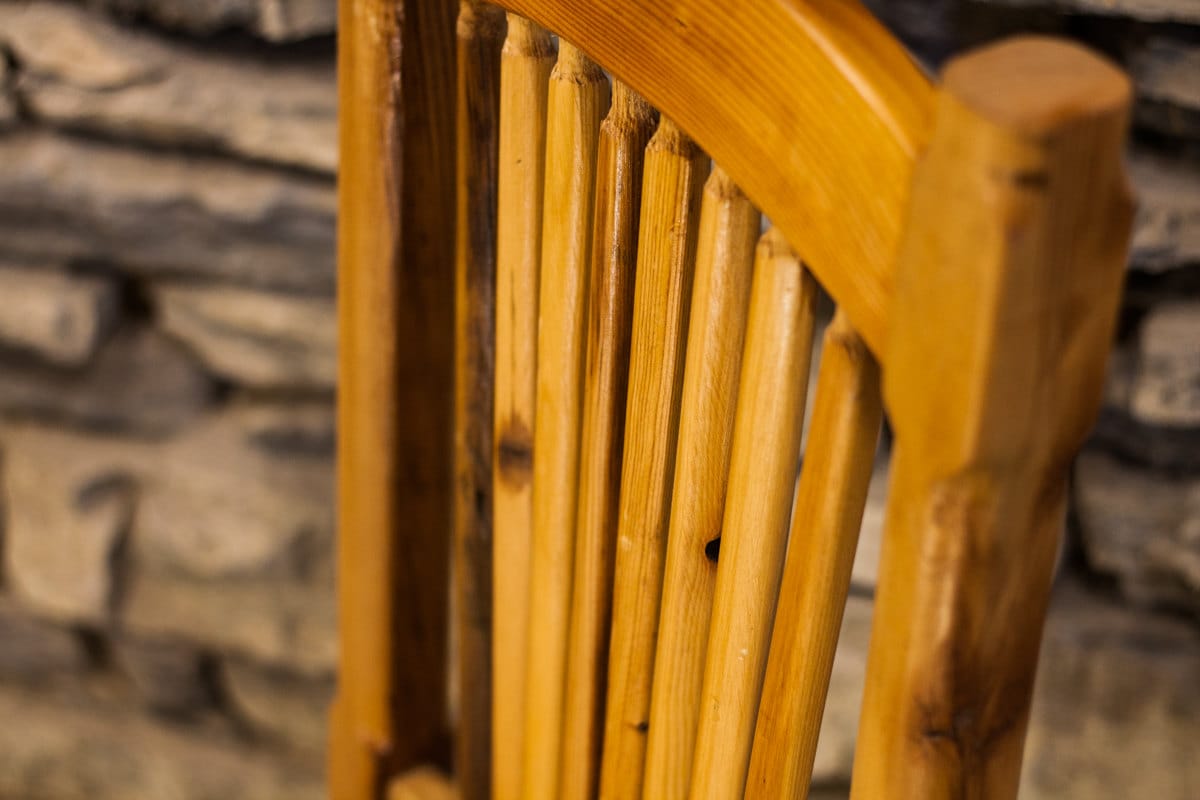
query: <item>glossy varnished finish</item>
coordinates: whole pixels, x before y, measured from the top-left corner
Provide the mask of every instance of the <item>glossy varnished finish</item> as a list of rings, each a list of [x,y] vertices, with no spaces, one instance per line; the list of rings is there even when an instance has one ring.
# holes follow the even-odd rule
[[[595,167],[600,124],[609,106],[609,83],[600,68],[569,43],[560,40],[559,57],[550,78],[540,287],[533,503],[534,519],[530,583],[529,647],[527,666],[522,796],[534,800],[555,798],[557,791],[577,506],[577,492],[585,352],[587,286],[591,257]]]
[[[555,58],[554,42],[549,32],[516,15],[509,14],[501,61],[501,78],[497,224],[493,497],[493,721],[492,758],[493,792],[496,800],[517,800],[520,795],[520,771],[523,743],[530,556],[532,537],[532,471],[536,365],[538,280],[541,253],[546,112],[549,75]]]
[[[690,316],[671,512],[656,651],[643,793],[647,796],[666,799],[686,797],[691,768],[723,512],[755,246],[760,231],[761,215],[723,171],[715,167],[705,186],[698,243],[696,273]]]
[[[824,335],[814,408],[793,512],[783,579],[780,588],[766,674],[756,724],[751,764],[744,797],[758,800],[807,799],[822,716],[826,700],[879,433],[882,403],[878,365],[843,313],[838,313]]]
[[[916,175],[911,213],[901,257],[883,387],[896,442],[863,710],[852,787],[855,800],[889,797],[899,800],[1009,800],[1016,797],[1025,729],[1046,605],[1064,517],[1067,467],[1095,417],[1118,303],[1131,211],[1120,160],[1131,91],[1119,71],[1075,45],[1025,38],[995,46],[951,63],[946,73],[930,148]]]
[[[639,797],[643,772],[663,567],[669,518],[688,316],[693,280],[702,188],[708,171],[708,157],[669,119],[664,116],[646,149],[622,467],[600,797],[612,798]]]
[[[597,183],[592,270],[589,278],[587,347],[575,559],[568,654],[559,800],[583,800],[595,796],[598,786],[618,510],[639,217],[645,147],[654,130],[655,114],[645,101],[619,82],[614,85],[612,107],[601,128],[597,165]]]
[[[878,354],[884,343],[894,267],[914,161],[928,133],[932,101],[931,85],[899,44],[857,0],[761,0],[737,4],[724,0],[502,0],[502,4],[571,39],[688,132],[785,234]]]
[[[446,607],[449,551],[453,349],[453,194],[454,44],[454,5],[426,0],[343,0],[339,7],[339,96],[340,104],[339,247],[338,548],[339,690],[331,720],[330,793],[337,800],[366,800],[378,796],[388,771],[436,757],[445,726]]]
[[[701,697],[689,797],[716,800],[742,796],[782,567],[789,515],[798,467],[812,344],[817,285],[778,231],[772,227],[758,244],[734,430],[728,489],[718,560],[718,570]]]

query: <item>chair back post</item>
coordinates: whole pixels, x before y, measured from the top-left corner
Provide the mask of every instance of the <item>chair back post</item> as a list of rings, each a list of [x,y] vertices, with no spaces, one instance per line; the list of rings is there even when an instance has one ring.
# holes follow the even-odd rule
[[[910,212],[898,262],[883,371],[885,400],[896,434],[882,560],[852,789],[854,800],[873,798],[1015,798],[1039,644],[1064,518],[1067,468],[1097,414],[1119,298],[1132,214],[1121,156],[1131,102],[1129,85],[1118,69],[1078,46],[1030,36],[995,45],[951,62],[939,92],[931,141],[915,172]]]

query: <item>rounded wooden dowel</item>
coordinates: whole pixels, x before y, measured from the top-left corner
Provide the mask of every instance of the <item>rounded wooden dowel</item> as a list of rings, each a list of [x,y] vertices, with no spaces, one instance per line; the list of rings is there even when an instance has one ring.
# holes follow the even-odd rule
[[[745,797],[760,800],[807,799],[818,738],[844,611],[881,422],[881,400],[878,364],[843,312],[838,311],[824,335],[813,411],[793,513],[788,547],[756,727]]]
[[[530,558],[532,542],[532,472],[535,416],[538,289],[541,249],[548,80],[555,58],[555,45],[550,33],[518,15],[509,14],[507,33],[501,54],[497,224],[494,435],[492,474],[493,498],[493,713],[492,770],[494,800],[519,800],[523,743]]]
[[[521,796],[531,800],[554,799],[558,789],[567,644],[574,554],[578,470],[585,354],[586,296],[591,255],[595,169],[599,129],[610,100],[608,80],[601,69],[570,43],[562,41],[549,86],[541,269],[540,278],[533,478],[533,543],[530,566],[528,649]]]
[[[612,107],[601,128],[597,165],[597,184],[592,266],[590,275],[586,368],[575,559],[568,654],[559,800],[585,800],[595,796],[598,787],[617,524],[639,217],[645,147],[654,130],[655,112],[646,102],[620,82],[614,82]]]
[[[643,795],[664,800],[686,797],[690,776],[709,623],[716,577],[716,555],[722,522],[755,246],[761,227],[760,213],[719,166],[711,174],[704,189],[681,403],[675,473],[655,663]]]
[[[727,498],[718,558],[718,570],[701,697],[690,793],[692,799],[719,800],[742,796],[747,773],[758,702],[764,674],[798,465],[810,363],[817,285],[780,233],[773,228],[761,238],[757,251],[733,439]]]

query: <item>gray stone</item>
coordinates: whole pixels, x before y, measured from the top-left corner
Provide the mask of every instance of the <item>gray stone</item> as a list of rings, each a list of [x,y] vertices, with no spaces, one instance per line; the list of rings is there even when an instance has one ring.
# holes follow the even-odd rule
[[[122,635],[113,643],[113,655],[118,666],[131,681],[139,701],[154,711],[175,715],[189,714],[212,704],[213,696],[203,672],[201,654],[195,647],[178,641],[143,639]]]
[[[18,113],[15,98],[12,87],[13,75],[6,60],[4,51],[0,47],[0,129],[7,127],[16,121]]]
[[[201,412],[213,396],[213,384],[197,363],[177,344],[153,328],[127,327],[119,329],[97,352],[91,363],[80,369],[68,369],[39,364],[10,364],[0,371],[0,410],[11,415],[61,421],[93,429],[128,431],[158,435],[175,429]]]
[[[336,91],[333,63],[322,60],[271,64],[249,56],[214,55],[184,43],[166,41],[131,29],[123,29],[77,7],[53,3],[26,5],[0,5],[0,41],[16,54],[22,65],[18,89],[33,116],[61,125],[164,144],[214,148],[254,158],[332,173],[336,167]]]
[[[982,2],[1000,5],[1042,7],[1052,7],[1071,12],[1130,17],[1146,21],[1163,22],[1172,21],[1193,23],[1200,21],[1200,4],[1193,0],[972,0],[976,2]]]
[[[1177,136],[1195,138],[1200,137],[1200,63],[1200,46],[1179,41],[1157,37],[1151,39],[1132,57],[1130,69],[1135,82],[1138,100],[1137,115],[1139,122]]]
[[[115,12],[147,17],[164,26],[192,33],[207,34],[234,28],[249,30],[271,41],[289,41],[330,33],[336,28],[336,0],[206,0],[200,3],[193,0],[90,0],[91,5],[109,8]]]
[[[225,286],[161,285],[154,292],[164,328],[188,345],[213,372],[236,383],[261,388],[295,387],[332,389],[336,381],[336,313],[333,298],[286,295]]]
[[[1142,321],[1138,337],[1137,362],[1130,391],[1129,406],[1132,416],[1146,424],[1167,427],[1200,427],[1200,301],[1179,301],[1162,303],[1152,309]]]
[[[1086,451],[1078,458],[1075,475],[1075,503],[1086,554],[1093,568],[1116,577],[1124,593],[1137,603],[1188,609],[1200,616],[1200,477],[1178,477],[1131,466],[1097,450]]]
[[[66,366],[80,366],[90,359],[105,336],[115,325],[118,307],[118,294],[114,282],[95,276],[71,275],[46,269],[0,267],[0,295],[6,299],[0,310],[0,343],[13,348],[29,351],[50,362]]]
[[[332,182],[216,158],[144,151],[52,134],[24,132],[0,137],[0,253],[40,260],[99,259],[143,275],[191,275],[302,291],[331,293],[333,288],[335,194]]]
[[[1128,163],[1138,203],[1132,246],[1131,263],[1136,269],[1157,273],[1200,261],[1200,171],[1183,161],[1149,154],[1143,151],[1135,153]]]
[[[0,667],[0,684],[13,682],[26,683],[41,683],[60,674],[78,671],[86,666],[85,654],[75,634],[67,628],[38,619],[8,599],[0,598]]]
[[[223,665],[224,686],[232,706],[240,716],[258,730],[298,748],[316,754],[325,749],[327,717],[334,690],[334,676],[311,677],[301,676],[280,668],[266,668],[241,660],[228,660]]]

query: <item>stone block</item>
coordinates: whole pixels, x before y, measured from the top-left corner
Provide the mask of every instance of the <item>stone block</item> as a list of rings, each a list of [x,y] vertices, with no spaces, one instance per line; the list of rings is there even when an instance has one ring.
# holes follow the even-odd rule
[[[316,754],[325,751],[327,719],[334,691],[333,675],[314,677],[302,676],[281,668],[266,668],[241,659],[226,660],[222,666],[223,684],[232,707],[238,715],[255,729],[299,749]]]
[[[1200,60],[1200,46],[1164,37],[1153,37],[1134,54],[1130,62],[1130,70],[1135,82],[1137,98],[1137,119],[1140,124],[1160,130],[1171,135],[1193,139],[1200,138]]]
[[[65,366],[81,366],[91,358],[104,338],[115,325],[119,305],[117,290],[114,281],[97,276],[68,274],[44,268],[1,266],[0,271],[0,294],[6,301],[0,308],[0,344],[30,352],[49,362]]]
[[[1020,7],[1054,8],[1065,12],[1127,17],[1148,22],[1172,22],[1193,23],[1200,22],[1200,5],[1190,0],[970,0],[971,2]]]
[[[41,683],[61,675],[81,671],[88,665],[84,651],[75,633],[67,627],[37,619],[10,599],[0,598],[0,672],[0,685]]]
[[[178,717],[200,711],[213,705],[214,697],[210,678],[205,673],[202,655],[195,646],[184,642],[168,640],[142,639],[129,636],[119,636],[113,643],[113,660],[124,675],[128,677],[139,701],[150,710]]]
[[[192,0],[90,0],[90,5],[109,9],[123,15],[149,19],[162,26],[194,34],[209,34],[231,29],[247,30],[270,41],[281,42],[328,34],[335,31],[337,0],[207,0],[203,3]]]
[[[1200,262],[1200,170],[1184,161],[1136,150],[1129,162],[1129,169],[1138,205],[1133,234],[1131,264],[1136,269],[1151,273],[1159,273]]]

